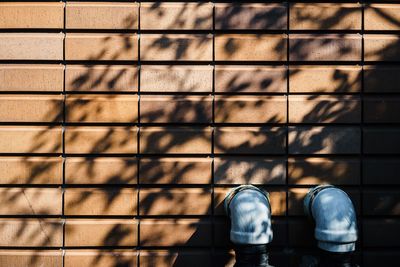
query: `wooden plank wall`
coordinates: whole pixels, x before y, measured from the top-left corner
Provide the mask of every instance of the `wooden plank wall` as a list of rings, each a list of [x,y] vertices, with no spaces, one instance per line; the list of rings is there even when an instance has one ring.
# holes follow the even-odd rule
[[[293,2],[244,3],[232,2],[168,2],[98,1],[0,2],[0,266],[232,266],[232,253],[229,249],[228,223],[221,207],[225,192],[238,184],[249,183],[258,185],[271,193],[274,239],[271,245],[271,262],[277,266],[298,266],[302,256],[313,254],[316,248],[311,223],[302,212],[302,199],[310,186],[322,183],[336,184],[349,193],[357,209],[359,224],[359,241],[357,245],[357,261],[364,266],[398,266],[400,241],[400,176],[400,3],[387,1],[344,1],[327,3]]]

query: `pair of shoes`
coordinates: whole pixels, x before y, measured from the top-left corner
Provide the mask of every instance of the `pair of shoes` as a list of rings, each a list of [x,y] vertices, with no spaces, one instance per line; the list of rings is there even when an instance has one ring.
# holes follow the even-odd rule
[[[333,253],[321,250],[320,253],[320,257],[318,260],[316,257],[308,255],[302,257],[302,259],[299,267],[359,267],[358,265],[353,263],[352,261],[353,261],[352,253]]]
[[[267,245],[263,244],[264,245],[236,245],[234,246],[236,262],[234,267],[274,267],[268,264],[269,257]]]

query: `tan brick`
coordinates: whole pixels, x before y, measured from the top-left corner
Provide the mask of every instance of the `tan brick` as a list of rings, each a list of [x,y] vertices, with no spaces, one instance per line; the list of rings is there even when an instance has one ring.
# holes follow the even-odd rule
[[[400,119],[398,115],[400,112],[400,97],[366,97],[363,99],[364,103],[364,109],[363,107],[364,115],[364,121],[368,123],[399,123]]]
[[[65,76],[65,91],[79,91],[102,92],[100,91],[115,92],[123,91],[132,92],[136,92],[138,87],[138,71],[137,67],[129,66],[107,65],[109,66],[93,65],[67,65]]]
[[[288,211],[289,215],[305,215],[304,210],[304,199],[310,188],[290,188],[288,194]],[[345,190],[349,197],[352,201],[355,208],[357,214],[360,214],[360,193],[356,190]]]
[[[364,30],[400,30],[400,7],[396,4],[369,4],[365,7],[364,14]]]
[[[22,250],[0,250],[0,266],[8,266],[12,267],[21,266],[31,266],[33,260],[37,266],[46,267],[62,267],[62,252],[58,251]]]
[[[154,159],[142,158],[139,165],[140,183],[143,184],[209,184],[211,181],[211,159],[205,158],[190,158],[187,157],[183,158],[162,158]]]
[[[65,46],[65,59],[68,60],[129,60],[133,61],[138,59],[138,39],[136,34],[120,34],[112,33],[108,34],[92,33],[69,33],[66,35]]]
[[[186,251],[184,250],[180,251],[162,250],[150,250],[152,251],[141,250],[139,257],[140,257],[140,266],[145,267],[150,267],[155,266],[159,267],[180,266],[212,266],[212,260],[211,255],[209,250],[205,249],[200,249]]]
[[[124,3],[102,2],[104,3],[96,2],[68,2],[66,6],[66,28],[69,29],[138,29],[138,3]]]
[[[68,184],[137,184],[137,160],[133,158],[84,158],[68,157],[65,162],[65,182]]]
[[[0,59],[3,60],[63,60],[63,41],[64,35],[61,33],[0,33],[0,42],[2,45],[0,48]]]
[[[289,182],[290,184],[309,185],[329,184],[340,185],[358,185],[360,182],[360,161],[357,159],[331,158],[290,158],[288,162],[288,168]]]
[[[391,126],[393,127],[365,127],[363,130],[363,143],[364,153],[369,154],[398,154],[400,151],[400,142],[398,142],[400,135],[400,128]]]
[[[0,215],[61,215],[62,211],[62,196],[61,189],[57,188],[0,188],[0,203],[3,203],[0,207]]]
[[[0,157],[0,184],[62,184],[62,157]]]
[[[93,220],[71,219],[67,219],[65,226],[65,246],[83,247],[88,246],[137,246],[137,221],[130,219],[97,219]]]
[[[286,48],[287,44],[285,35],[279,34],[270,35],[264,34],[259,35],[253,34],[221,34],[215,36],[215,59],[222,61],[281,61],[286,60]]]
[[[361,120],[361,102],[359,97],[351,96],[319,96],[310,95],[306,96],[289,96],[289,122],[292,123],[359,123]]]
[[[290,5],[290,29],[295,30],[361,30],[362,16],[361,4],[339,3],[296,3]]]
[[[137,259],[138,257],[137,252],[130,250],[116,250],[115,249],[106,251],[102,250],[66,250],[64,258],[64,267],[84,267],[88,266],[95,267],[106,267],[119,266],[134,267],[138,266]]]
[[[276,127],[220,127],[215,130],[214,152],[217,153],[242,154],[281,154],[285,152],[285,147],[286,133],[284,128]]]
[[[246,30],[250,29],[271,30],[285,30],[287,27],[287,7],[283,4],[259,3],[217,3],[215,6],[215,29],[237,29]]]
[[[362,230],[363,247],[372,247],[376,248],[383,247],[395,247],[399,246],[400,242],[399,235],[399,231],[400,223],[398,219],[364,219],[362,222],[362,226],[363,232]]]
[[[132,188],[103,188],[105,189],[97,188],[69,188],[65,190],[64,200],[65,198],[64,209],[66,215],[136,215],[137,197],[137,190]]]
[[[289,59],[292,61],[361,61],[361,35],[352,34],[344,35],[331,34],[321,35],[294,34],[290,36],[289,43]]]
[[[200,154],[211,153],[211,136],[212,132],[210,128],[186,127],[142,127],[140,130],[140,152],[148,154],[175,154],[179,153]]]
[[[177,65],[161,66],[153,65],[155,66],[142,65],[140,79],[141,89],[140,87],[141,92],[212,92],[213,76],[213,66],[194,66],[196,65],[188,66],[185,65],[181,66]]]
[[[400,88],[398,85],[400,82],[400,76],[398,75],[400,72],[400,68],[395,66],[364,66],[364,92],[383,93],[400,92]]]
[[[285,184],[286,176],[286,163],[284,159],[270,158],[245,157],[245,159],[237,157],[214,158],[214,183],[219,184]]]
[[[142,34],[140,44],[140,56],[141,60],[160,61],[173,60],[182,61],[180,60],[191,61],[208,61],[212,60],[212,36],[205,34]]]
[[[26,28],[30,29],[34,28],[57,29],[62,29],[64,24],[63,20],[64,18],[64,5],[62,2],[46,3],[42,3],[38,2],[34,3],[21,2],[19,3],[5,2],[0,4],[0,17],[2,18],[0,21],[0,28]]]
[[[394,191],[395,190],[369,190],[363,191],[362,197],[363,205],[363,214],[366,215],[373,215],[371,216],[378,215],[389,216],[391,215],[396,216],[400,214],[400,193],[398,190]]]
[[[283,93],[287,92],[287,82],[286,67],[274,67],[252,66],[223,66],[217,65],[215,72],[215,91],[219,93]]]
[[[142,95],[140,99],[140,121],[143,123],[210,123],[212,119],[212,100],[211,96],[190,96],[176,95],[172,96],[160,95]]]
[[[198,30],[211,30],[213,26],[213,7],[211,3],[204,2],[190,3],[187,2],[183,3],[172,3],[155,2],[151,3],[142,3],[140,8],[141,14],[141,29],[148,30],[191,30],[189,29]]]
[[[55,96],[31,95],[0,95],[0,122],[62,122],[63,104],[63,98],[61,95]]]
[[[366,34],[364,37],[364,61],[400,61],[400,51],[399,49],[400,35],[391,35]]]
[[[63,66],[59,65],[49,65],[37,64],[33,65],[17,64],[0,64],[0,91],[22,91],[37,92],[50,91],[61,92],[63,89]]]
[[[261,187],[259,188],[269,193],[269,197],[271,206],[271,214],[274,215],[285,215],[286,211],[286,195],[285,191],[276,189],[264,188]],[[214,191],[214,210],[215,214],[220,215],[225,215],[225,211],[223,205],[224,200],[227,193],[231,188],[215,188]]]
[[[311,93],[340,92],[353,93],[361,91],[361,67],[353,66],[299,66],[301,67],[294,66],[290,68],[289,84],[290,82],[289,90],[290,92],[299,93]]]
[[[215,122],[218,123],[282,123],[286,122],[286,97],[284,96],[216,96],[215,101]]]
[[[209,189],[197,188],[170,188],[166,189],[152,188],[144,188],[139,190],[139,214],[142,215],[210,215],[211,197],[211,192]]]
[[[359,153],[361,148],[360,138],[361,136],[360,128],[351,126],[346,127],[334,126],[291,126],[289,129],[289,153],[294,154],[350,154]]]
[[[206,219],[147,219],[145,220],[141,220],[140,225],[140,246],[183,246],[187,247],[196,246],[207,246],[211,245],[211,236],[212,226],[210,221]],[[172,233],[180,233],[178,234],[170,234]]]
[[[0,126],[0,153],[62,153],[62,131],[61,127],[55,126]]]
[[[138,96],[126,95],[67,95],[65,104],[66,112],[66,122],[111,123],[134,123],[138,121]]]
[[[385,185],[392,184],[396,185],[400,184],[400,179],[398,179],[398,166],[400,166],[400,160],[395,158],[378,158],[374,157],[365,159],[364,158],[363,171],[363,182],[370,185],[373,184]]]
[[[87,126],[79,127],[66,127],[65,136],[65,152],[68,153],[137,153],[137,127],[120,127],[116,126],[110,127],[102,127],[98,126],[94,127]]]
[[[63,229],[61,221],[57,219],[47,219],[43,218],[31,219],[25,219],[22,218],[18,219],[0,219],[0,234],[2,237],[0,240],[0,246],[17,247],[58,247],[62,246],[62,233]]]

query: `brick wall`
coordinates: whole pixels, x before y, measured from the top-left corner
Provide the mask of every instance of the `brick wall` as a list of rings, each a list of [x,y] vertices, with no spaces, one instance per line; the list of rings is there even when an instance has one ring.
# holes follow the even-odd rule
[[[229,250],[227,221],[221,206],[225,192],[238,184],[249,183],[258,185],[271,193],[274,239],[271,245],[272,263],[277,266],[298,266],[301,256],[315,253],[312,226],[302,212],[302,200],[309,187],[322,183],[338,184],[350,195],[357,209],[359,222],[358,262],[365,266],[398,266],[400,251],[400,178],[398,174],[400,163],[400,4],[360,2],[334,3],[247,3],[242,5],[225,2],[181,2],[177,3],[76,1],[30,2],[0,2],[0,266],[232,266],[233,252]]]

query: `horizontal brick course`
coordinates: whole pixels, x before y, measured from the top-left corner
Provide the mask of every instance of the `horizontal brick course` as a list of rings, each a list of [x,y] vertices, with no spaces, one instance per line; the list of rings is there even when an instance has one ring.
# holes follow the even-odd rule
[[[136,189],[130,188],[108,188],[104,189],[98,188],[69,188],[65,190],[64,202],[64,211],[66,215],[132,215],[130,216],[136,215],[137,197],[137,193]]]
[[[120,153],[137,153],[137,127],[120,127],[116,126],[110,127],[98,127],[100,126],[92,127],[87,126],[79,127],[75,127],[71,126],[66,128],[64,136],[65,142],[65,152],[68,153]]]
[[[211,182],[211,159],[205,158],[190,158],[187,157],[183,158],[165,158],[151,159],[143,158],[140,160],[139,171],[140,175],[139,180],[140,184],[207,184]]]
[[[61,95],[53,96],[29,95],[0,95],[0,122],[62,122],[63,112],[63,98]]]
[[[290,66],[290,72],[289,81],[290,85],[289,89],[291,93],[355,93],[361,91],[361,67],[349,66]]]
[[[149,219],[140,221],[140,246],[185,246],[189,247],[196,246],[207,246],[211,245],[211,236],[212,226],[210,221],[206,219]],[[170,234],[172,233],[180,233],[178,234]]]
[[[187,30],[194,29],[198,30],[201,29],[205,30],[206,29],[211,30],[213,22],[212,15],[213,17],[213,7],[211,3],[177,3],[156,3],[141,3],[141,29],[146,30]]]
[[[174,188],[168,189],[148,188],[144,188],[139,190],[139,214],[142,215],[209,215],[211,211],[210,209],[211,203],[211,192],[209,189],[193,188]]]
[[[118,249],[108,250],[71,250],[65,250],[64,263],[64,267],[83,267],[88,266],[97,267],[121,265],[125,265],[130,267],[134,267],[138,266],[138,252],[130,250],[122,250]]]
[[[361,102],[359,97],[341,96],[342,97],[328,96],[319,96],[309,95],[307,96],[289,96],[289,123],[359,123],[361,120]]]
[[[159,61],[203,61],[212,60],[212,36],[205,34],[142,34],[140,44],[140,60]]]
[[[62,267],[62,252],[58,251],[22,250],[0,250],[0,265],[5,266],[29,266],[33,259],[38,266],[49,267]]]
[[[400,192],[396,190],[369,190],[363,192],[363,215],[392,215],[397,216],[395,215],[400,215],[400,204],[399,206],[400,198]]]
[[[214,158],[214,183],[219,184],[285,184],[286,176],[286,163],[284,159],[274,158],[269,159],[253,157],[253,158],[246,157],[245,159],[238,157],[223,157],[223,158]]]
[[[138,92],[138,67],[118,65],[75,65],[67,65],[65,75],[65,90],[68,91],[97,92],[118,92],[122,91],[131,92]]]
[[[364,97],[364,121],[368,123],[400,123],[400,119],[398,115],[400,112],[400,97]]]
[[[0,157],[0,184],[62,184],[62,171],[63,169],[61,157]]]
[[[360,4],[350,4],[328,3],[296,3],[290,5],[290,29],[295,30],[361,30],[362,11]]]
[[[70,246],[74,247],[79,246],[85,247],[86,246],[127,246],[137,246],[137,221],[130,219],[101,219],[93,220],[71,219],[67,219],[65,226],[65,246]]]
[[[60,92],[63,90],[63,74],[64,68],[62,65],[38,64],[33,65],[23,64],[0,64],[0,91],[35,92],[51,92],[49,91]]]
[[[390,248],[388,247],[398,246],[400,242],[398,228],[399,230],[400,222],[398,219],[367,219],[363,221],[363,230],[362,234],[363,242],[364,247],[375,247]]]
[[[138,38],[136,34],[118,34],[112,33],[108,34],[92,33],[67,33],[65,43],[65,60],[88,60],[92,61],[105,60],[129,60],[133,61],[138,59]]]
[[[215,36],[215,60],[220,61],[281,61],[286,60],[286,36],[281,34],[268,35],[266,34],[257,35],[253,34],[220,34]]]
[[[216,96],[215,101],[215,122],[218,123],[282,123],[286,122],[286,110],[287,108],[285,96]]]
[[[64,4],[61,2],[48,3],[40,2],[35,3],[19,2],[14,3],[10,2],[5,2],[0,5],[0,17],[2,18],[0,21],[0,28],[21,29],[27,28],[30,29],[46,28],[47,29],[62,29],[64,25]]]
[[[365,127],[363,130],[363,143],[364,153],[368,154],[372,153],[375,154],[395,154],[400,152],[400,144],[398,141],[400,137],[400,128],[396,127]]]
[[[64,34],[58,33],[0,33],[0,41],[3,45],[0,48],[0,60],[63,60],[63,44]]]
[[[142,95],[140,99],[140,119],[141,123],[210,123],[212,119],[212,98],[209,96],[188,96],[176,95],[172,96],[158,95]]]
[[[361,61],[361,41],[362,43],[361,35],[351,34],[347,35],[327,34],[328,35],[291,34],[289,41],[289,60],[292,61]]]
[[[400,23],[399,25],[400,17],[400,7],[396,4],[369,4],[365,7],[364,16],[364,30],[400,30]]]
[[[381,185],[392,184],[396,185],[400,184],[400,179],[398,179],[398,166],[400,166],[400,159],[391,158],[387,159],[388,158],[368,158],[364,159],[363,170],[363,176],[364,174],[363,182],[366,184],[379,184]]]
[[[69,29],[138,29],[138,14],[139,12],[138,3],[122,3],[102,2],[104,3],[97,2],[93,3],[87,2],[82,3],[78,2],[68,2],[66,6],[66,28]]]
[[[133,158],[77,158],[67,158],[65,161],[65,183],[70,184],[137,184],[137,160]]]
[[[287,7],[283,4],[259,3],[215,3],[215,29],[237,29],[241,30],[258,29],[262,30],[266,29],[271,30],[285,30],[287,26]]]
[[[212,132],[210,128],[184,127],[141,127],[140,132],[140,152],[147,154],[178,154],[182,153],[197,154],[202,154],[211,153],[211,136]]]
[[[276,127],[247,127],[243,128],[227,127],[219,127],[215,129],[214,142],[214,152],[217,153],[242,154],[281,154],[285,153],[285,147],[286,133],[284,128]]]
[[[62,153],[62,131],[61,127],[57,126],[0,126],[0,141],[1,139],[0,153]]]
[[[325,183],[337,185],[355,185],[359,184],[361,175],[360,170],[360,161],[357,159],[331,158],[290,158],[288,162],[288,166],[289,184],[316,185]]]
[[[142,250],[139,255],[140,259],[140,266],[145,267],[157,266],[160,267],[166,267],[175,265],[180,266],[211,266],[212,262],[211,254],[209,250],[205,249],[195,249],[187,251],[187,250],[170,251],[172,250],[152,250],[148,251]]]
[[[400,88],[398,85],[400,82],[400,76],[397,74],[400,72],[400,68],[393,66],[364,66],[364,91],[370,93],[393,93],[400,92]]]
[[[399,47],[400,41],[400,35],[365,34],[364,37],[364,61],[382,61],[386,62],[395,61],[400,61],[400,51]]]
[[[0,215],[61,215],[62,211],[62,193],[60,189],[56,188],[0,188],[0,202],[4,205],[1,205],[0,210]]]
[[[72,122],[79,123],[77,122],[100,123],[134,123],[138,121],[138,96],[118,95],[67,95],[65,100],[66,120],[68,122]]]
[[[46,219],[42,218],[34,219],[28,219],[21,218],[17,219],[0,219],[0,234],[2,237],[0,240],[0,246],[17,247],[60,247],[62,244],[63,234],[62,236],[63,229],[62,222],[57,219]]]
[[[241,66],[217,65],[215,72],[215,92],[220,93],[283,93],[287,92],[287,77],[286,73],[287,71],[285,67],[274,67],[252,66]]]
[[[191,92],[212,92],[213,76],[213,66],[179,65],[171,66],[143,65],[141,68],[141,73],[140,78],[141,84],[140,88],[141,92],[184,92],[186,93]]]
[[[312,127],[308,126],[293,126],[289,128],[289,154],[347,154],[360,153],[361,146],[360,141],[361,132],[358,127],[319,126]]]

